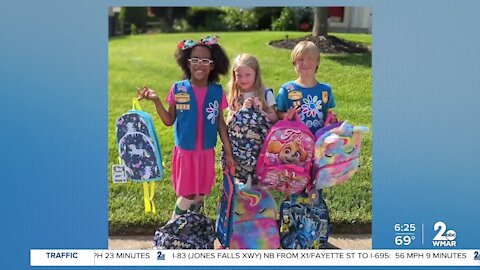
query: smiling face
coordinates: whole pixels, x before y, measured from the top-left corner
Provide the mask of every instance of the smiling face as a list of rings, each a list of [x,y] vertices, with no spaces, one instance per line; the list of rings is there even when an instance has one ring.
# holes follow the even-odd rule
[[[314,77],[318,67],[320,60],[320,54],[317,47],[313,42],[309,41],[300,41],[294,48],[291,53],[291,57],[295,70],[300,77],[306,78],[310,77]]]
[[[315,76],[316,71],[319,64],[319,59],[312,55],[307,53],[305,53],[301,55],[295,60],[294,65],[296,72],[302,77]]]
[[[212,63],[205,65],[201,63],[191,63],[189,60],[188,65],[191,75],[191,80],[193,84],[203,86],[208,83],[208,78],[210,73],[214,68],[214,63]],[[203,46],[195,46],[192,50],[190,55],[190,59],[194,58],[201,59],[210,59],[211,61],[212,56],[210,51],[207,47]]]
[[[235,81],[237,85],[242,91],[246,91],[250,90],[253,86],[255,82],[256,77],[256,73],[254,69],[248,66],[239,66],[239,67],[235,69],[234,73],[235,79]]]

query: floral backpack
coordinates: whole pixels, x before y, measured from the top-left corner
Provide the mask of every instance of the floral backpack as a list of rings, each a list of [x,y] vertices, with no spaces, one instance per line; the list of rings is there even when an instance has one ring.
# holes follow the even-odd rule
[[[358,169],[362,138],[363,133],[368,131],[368,128],[363,126],[354,126],[349,124],[345,121],[332,124],[320,129],[316,133],[315,153],[314,155],[313,184],[315,189],[321,189],[343,183],[352,177]]]
[[[276,249],[280,247],[278,225],[276,219],[277,213],[276,202],[267,190],[260,188],[250,188],[248,184],[235,183],[231,173],[224,171],[223,188],[221,199],[218,209],[218,215],[216,223],[217,236],[221,244],[224,248],[239,249]]]
[[[280,120],[270,129],[261,151],[257,164],[257,174],[260,184],[270,189],[276,189],[288,195],[302,192],[311,180],[311,172],[315,139],[308,127],[300,121],[297,116],[296,120]]]

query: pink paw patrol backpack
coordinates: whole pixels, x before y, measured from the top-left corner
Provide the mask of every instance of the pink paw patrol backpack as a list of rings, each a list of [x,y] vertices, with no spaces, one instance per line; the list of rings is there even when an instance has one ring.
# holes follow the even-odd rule
[[[354,126],[349,124],[345,121],[332,124],[321,129],[316,132],[316,138],[314,159],[313,180],[314,189],[321,189],[341,184],[351,178],[358,169],[362,138],[363,133],[368,131],[368,128],[363,126]]]
[[[311,178],[310,176],[312,167],[314,143],[315,139],[308,127],[299,120],[280,120],[271,128],[266,138],[257,162],[257,174],[260,185],[264,186],[269,189],[275,189],[283,192],[286,196],[304,191]]]

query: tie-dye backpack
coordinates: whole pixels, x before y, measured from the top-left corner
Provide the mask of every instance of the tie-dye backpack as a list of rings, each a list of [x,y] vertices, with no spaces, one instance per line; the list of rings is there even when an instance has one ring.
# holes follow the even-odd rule
[[[276,189],[288,195],[302,192],[310,181],[315,139],[308,127],[299,120],[280,120],[270,129],[261,151],[257,164],[257,174],[260,184],[270,189]]]
[[[228,172],[224,172],[223,189],[221,200],[218,210],[218,217],[216,223],[217,236],[222,246],[226,248],[237,249],[276,249],[280,247],[278,227],[276,220],[277,210],[275,201],[271,195],[267,190],[260,188],[251,188],[247,185],[243,184],[236,184],[233,177]]]
[[[314,176],[313,183],[315,189],[321,189],[343,183],[353,176],[358,169],[362,138],[363,133],[368,131],[368,128],[363,126],[352,126],[345,121],[332,124],[321,129],[316,132],[316,137],[313,174]]]
[[[125,165],[127,179],[138,182],[144,182],[144,196],[146,212],[155,212],[153,201],[154,181],[161,180],[163,176],[162,156],[160,146],[151,116],[147,113],[141,110],[140,105],[137,99],[133,99],[133,104],[132,109],[118,118],[116,122],[116,135],[120,162]]]
[[[280,213],[280,229],[281,245],[283,249],[319,249],[327,246],[330,232],[330,224],[328,208],[321,195],[321,191],[313,190],[308,195],[304,193],[291,195],[290,200],[286,200],[281,204]]]

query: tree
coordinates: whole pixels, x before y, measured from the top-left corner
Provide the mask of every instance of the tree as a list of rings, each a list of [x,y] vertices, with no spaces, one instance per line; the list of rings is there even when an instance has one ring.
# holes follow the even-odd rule
[[[148,14],[150,17],[154,17],[159,18],[159,20],[164,22],[164,26],[166,31],[169,32],[173,31],[173,26],[175,19],[179,19],[185,17],[190,7],[148,7]]]
[[[125,30],[125,34],[129,34],[132,29],[135,29],[141,32],[146,27],[147,19],[148,21],[147,9],[144,7],[122,7],[119,15],[119,19],[122,21],[121,26],[123,30]],[[124,26],[128,27],[124,29],[123,28]]]
[[[322,36],[326,36],[328,32],[328,7],[315,7],[313,8],[314,14],[314,20],[312,32],[312,36],[315,37]]]

